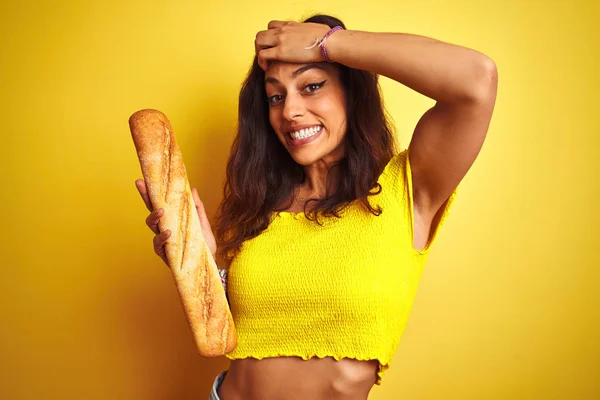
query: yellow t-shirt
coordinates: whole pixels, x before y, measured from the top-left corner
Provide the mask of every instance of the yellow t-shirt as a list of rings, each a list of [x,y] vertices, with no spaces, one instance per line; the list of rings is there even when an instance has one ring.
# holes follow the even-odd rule
[[[304,359],[329,356],[339,360],[344,357],[362,360],[379,359],[376,385],[380,385],[383,374],[389,367],[405,328],[429,251],[456,195],[456,189],[444,205],[442,217],[423,251],[413,248],[412,179],[407,149],[392,158],[378,179],[383,188],[380,194],[369,197],[370,205],[382,207],[383,213],[378,217],[354,203],[340,213],[342,218],[318,216],[323,226],[306,219],[304,213],[275,212],[268,228],[256,237],[245,241],[230,265],[227,281],[227,293],[238,337],[237,347],[225,356],[231,360],[251,357],[259,359],[280,356],[298,356]]]

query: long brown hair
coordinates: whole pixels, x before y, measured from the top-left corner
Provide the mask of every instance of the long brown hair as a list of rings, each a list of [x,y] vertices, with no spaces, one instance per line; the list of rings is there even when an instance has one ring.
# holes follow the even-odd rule
[[[216,239],[218,246],[218,257],[225,261],[226,269],[244,241],[255,237],[269,226],[272,212],[285,210],[293,204],[293,193],[305,180],[304,167],[296,162],[278,139],[269,121],[269,107],[264,84],[265,72],[258,66],[256,55],[247,77],[242,86],[239,98],[237,134],[233,142],[227,164],[223,199],[218,208],[216,218]],[[324,199],[311,199],[306,202],[316,202],[309,213],[305,213],[306,217],[320,225],[318,215],[340,217],[339,213],[356,200],[367,210],[378,217],[383,211],[380,207],[373,209],[366,197],[382,192],[377,180],[383,169],[395,153],[396,144],[389,119],[382,102],[377,74],[351,68],[338,64],[342,86],[345,94],[347,129],[345,139],[345,157],[329,169],[340,168],[339,185],[334,193],[328,193]],[[339,19],[326,15],[315,15],[303,21],[325,24],[330,27],[345,26]],[[289,200],[288,206],[282,208],[277,206]],[[378,191],[371,192],[376,186]]]

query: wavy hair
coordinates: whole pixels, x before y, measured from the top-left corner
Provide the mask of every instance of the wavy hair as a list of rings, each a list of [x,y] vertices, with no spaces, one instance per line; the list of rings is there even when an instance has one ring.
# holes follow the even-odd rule
[[[244,241],[257,236],[270,225],[272,213],[285,210],[293,204],[293,193],[306,179],[304,167],[296,162],[279,140],[269,121],[269,106],[264,83],[265,73],[259,66],[256,55],[247,77],[242,85],[239,97],[237,134],[231,148],[227,165],[223,199],[218,208],[215,220],[218,257],[225,261],[227,269]],[[345,105],[347,126],[344,142],[346,156],[331,167],[327,176],[328,181],[332,168],[339,168],[339,182],[335,191],[320,199],[313,198],[308,200],[304,207],[306,218],[320,225],[318,214],[340,218],[339,212],[357,200],[365,210],[379,216],[382,212],[381,206],[375,209],[369,204],[367,197],[381,193],[381,186],[376,180],[395,153],[396,144],[392,130],[392,125],[383,105],[377,74],[337,64],[346,101]],[[343,22],[332,16],[319,14],[302,21],[325,24],[331,27],[339,25],[345,28]],[[306,212],[308,202],[316,202],[310,213]],[[279,204],[288,204],[282,209]]]

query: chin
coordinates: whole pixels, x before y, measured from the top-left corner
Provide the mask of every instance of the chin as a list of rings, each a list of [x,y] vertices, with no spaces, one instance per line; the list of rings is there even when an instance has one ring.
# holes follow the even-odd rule
[[[312,164],[317,160],[312,157],[294,157],[291,153],[292,157],[296,163],[303,166],[307,166]]]
[[[308,166],[314,164],[323,158],[326,155],[320,154],[316,154],[313,152],[308,151],[304,152],[299,150],[298,152],[294,152],[290,153],[293,159],[300,165],[304,166]],[[299,154],[303,152],[305,154]]]

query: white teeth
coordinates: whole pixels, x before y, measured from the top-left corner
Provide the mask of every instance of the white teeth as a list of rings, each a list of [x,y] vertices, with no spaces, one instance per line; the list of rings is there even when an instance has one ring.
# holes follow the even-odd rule
[[[290,135],[292,139],[297,140],[309,137],[314,135],[320,131],[322,127],[323,126],[318,126],[316,127],[312,127],[307,129],[303,129],[299,131],[295,132],[291,132]]]

